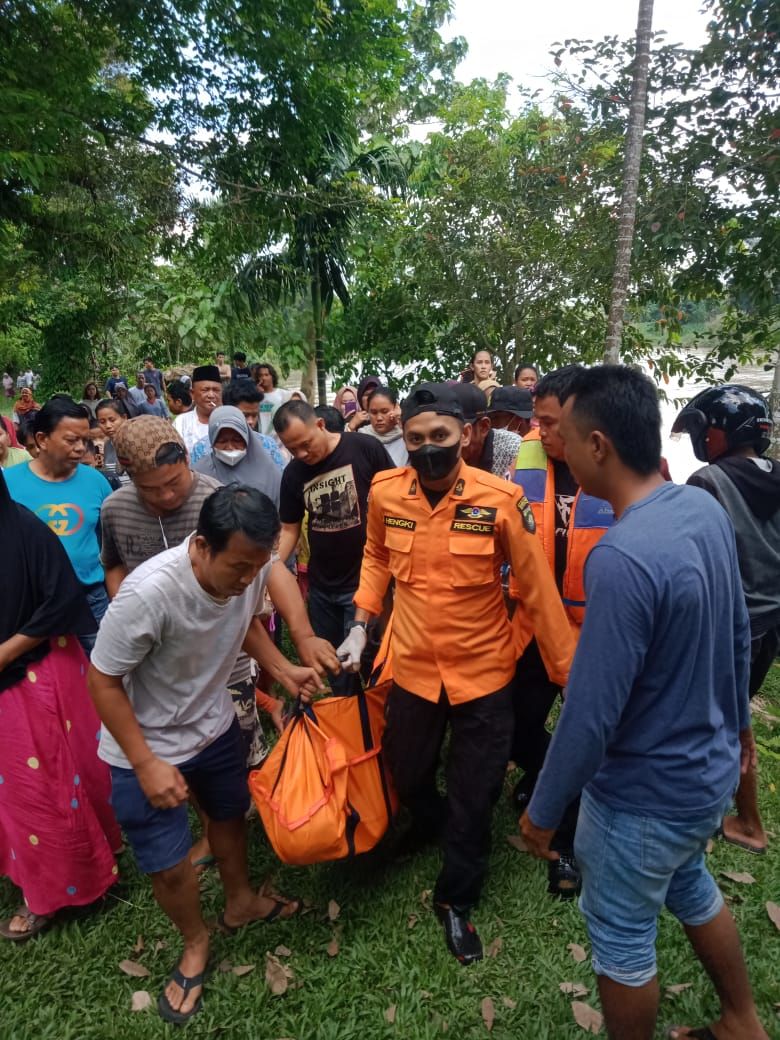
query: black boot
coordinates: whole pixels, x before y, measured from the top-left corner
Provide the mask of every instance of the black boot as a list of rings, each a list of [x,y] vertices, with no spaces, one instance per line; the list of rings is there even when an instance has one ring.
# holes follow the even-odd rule
[[[468,965],[483,958],[483,949],[481,941],[475,928],[466,915],[459,913],[452,907],[437,903],[433,905],[437,916],[443,925],[447,944],[451,952],[461,964]]]
[[[552,895],[564,899],[572,899],[581,892],[581,876],[574,853],[566,853],[560,852],[558,860],[548,862],[548,892]]]

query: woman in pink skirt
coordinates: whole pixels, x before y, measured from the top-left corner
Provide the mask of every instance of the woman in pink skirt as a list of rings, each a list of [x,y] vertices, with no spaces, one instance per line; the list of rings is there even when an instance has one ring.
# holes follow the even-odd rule
[[[18,942],[41,932],[61,908],[88,905],[101,897],[118,878],[113,851],[120,847],[120,833],[109,804],[110,780],[108,769],[96,756],[99,723],[86,687],[87,662],[76,636],[90,633],[96,627],[83,592],[58,537],[30,511],[12,501],[0,473],[0,769],[0,873],[9,877],[22,891],[24,902],[12,917],[0,922],[0,936]]]

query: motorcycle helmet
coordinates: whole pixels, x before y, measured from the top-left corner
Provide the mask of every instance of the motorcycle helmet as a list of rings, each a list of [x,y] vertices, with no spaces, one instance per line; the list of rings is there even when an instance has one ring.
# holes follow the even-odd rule
[[[770,445],[773,426],[767,402],[758,392],[747,386],[728,384],[721,386],[708,388],[697,395],[686,405],[677,417],[672,428],[672,435],[688,433],[697,459],[704,462],[712,462],[718,457],[740,446],[751,445],[760,456]],[[720,448],[711,442],[707,443],[708,433],[712,430],[720,430],[723,435]]]

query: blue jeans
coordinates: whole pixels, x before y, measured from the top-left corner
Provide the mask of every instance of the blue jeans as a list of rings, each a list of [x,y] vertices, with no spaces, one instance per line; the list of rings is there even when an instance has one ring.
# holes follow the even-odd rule
[[[102,582],[91,586],[83,586],[90,610],[98,626],[102,620],[109,606],[109,601],[105,586]],[[95,645],[97,632],[90,635],[79,636],[79,641],[87,657],[91,657],[91,652]]]
[[[333,592],[315,585],[310,585],[308,599],[308,609],[311,626],[316,636],[328,640],[336,650],[346,637],[348,624],[354,619],[356,609],[353,601],[354,591],[344,592]],[[359,675],[342,673],[337,676],[331,676],[331,687],[334,695],[344,696],[355,693],[360,683]]]
[[[716,832],[733,795],[700,816],[682,821],[635,815],[611,808],[587,791],[583,791],[573,848],[582,874],[581,910],[585,918],[592,946],[594,971],[626,986],[640,987],[656,975],[655,943],[658,917],[664,906],[685,925],[695,926],[707,923],[717,915],[724,903],[720,890],[706,867],[704,856],[707,841]]]

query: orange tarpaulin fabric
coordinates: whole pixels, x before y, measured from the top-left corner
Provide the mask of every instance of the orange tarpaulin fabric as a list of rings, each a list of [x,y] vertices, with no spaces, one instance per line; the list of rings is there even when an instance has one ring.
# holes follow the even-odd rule
[[[354,696],[323,698],[299,713],[288,726],[262,767],[249,775],[250,790],[276,854],[285,863],[300,865],[337,859],[369,851],[380,841],[397,809],[397,802],[381,757],[381,738],[384,727],[384,705],[389,683],[383,683]]]

